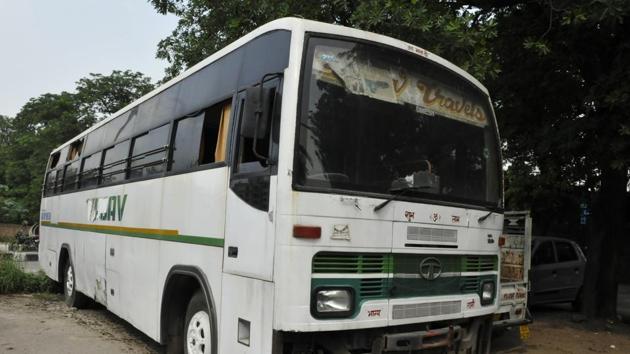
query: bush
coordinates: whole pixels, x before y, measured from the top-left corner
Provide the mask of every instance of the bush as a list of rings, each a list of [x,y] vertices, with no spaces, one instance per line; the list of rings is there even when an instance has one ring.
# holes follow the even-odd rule
[[[34,274],[24,272],[13,259],[9,258],[0,259],[0,294],[19,293],[42,292],[48,292],[53,291],[55,287],[55,283],[51,280],[42,272]]]

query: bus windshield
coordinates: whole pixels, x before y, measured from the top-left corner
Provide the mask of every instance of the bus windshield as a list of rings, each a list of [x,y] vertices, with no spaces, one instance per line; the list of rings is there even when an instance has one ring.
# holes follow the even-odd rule
[[[294,184],[298,188],[338,193],[390,195],[404,194],[405,198],[463,203],[497,208],[501,206],[501,176],[498,140],[494,118],[487,95],[460,76],[438,65],[403,51],[366,43],[311,37],[309,41],[302,77],[301,102],[295,162]]]

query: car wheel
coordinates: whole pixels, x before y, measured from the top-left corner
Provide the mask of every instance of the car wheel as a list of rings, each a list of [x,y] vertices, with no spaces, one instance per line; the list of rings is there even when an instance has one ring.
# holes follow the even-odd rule
[[[64,271],[63,284],[62,282],[65,303],[70,307],[83,308],[87,306],[89,299],[84,295],[76,290],[76,283],[75,270],[73,265],[71,261],[68,261],[65,266]]]
[[[205,298],[202,291],[198,290],[193,296],[190,301],[187,308],[185,320],[185,335],[184,352],[188,354],[203,354],[212,353],[213,341],[215,340],[212,336],[212,319],[208,310]]]

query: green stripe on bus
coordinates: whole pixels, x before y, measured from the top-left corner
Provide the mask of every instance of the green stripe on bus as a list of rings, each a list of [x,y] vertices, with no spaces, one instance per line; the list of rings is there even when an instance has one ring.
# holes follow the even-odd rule
[[[104,225],[96,225],[61,223],[60,224],[47,222],[42,222],[41,226],[79,231],[131,237],[149,239],[172,242],[178,242],[182,243],[204,245],[209,246],[220,247],[224,247],[224,239],[199,236],[172,234],[168,232],[162,232],[158,229],[154,232],[146,232],[130,231],[133,230],[148,230],[146,229],[141,229],[118,227],[112,227],[110,228]]]

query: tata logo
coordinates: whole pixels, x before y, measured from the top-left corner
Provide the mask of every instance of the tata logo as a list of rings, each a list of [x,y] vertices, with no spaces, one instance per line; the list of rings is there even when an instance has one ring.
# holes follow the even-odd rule
[[[442,271],[442,266],[440,261],[436,258],[432,257],[428,257],[423,260],[420,264],[420,273],[421,277],[427,280],[432,280],[437,279],[441,275]]]

